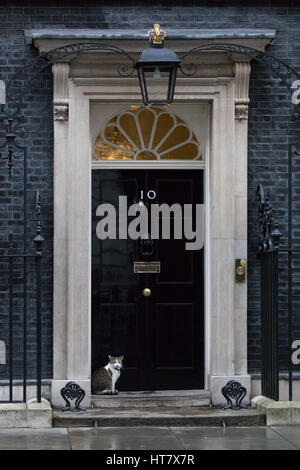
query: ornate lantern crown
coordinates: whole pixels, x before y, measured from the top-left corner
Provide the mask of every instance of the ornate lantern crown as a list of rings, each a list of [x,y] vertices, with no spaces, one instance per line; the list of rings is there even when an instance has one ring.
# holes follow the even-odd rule
[[[152,30],[148,31],[148,37],[151,44],[158,45],[162,45],[164,40],[166,36],[166,32],[164,30],[160,30],[160,25],[158,24],[154,24],[154,28]]]

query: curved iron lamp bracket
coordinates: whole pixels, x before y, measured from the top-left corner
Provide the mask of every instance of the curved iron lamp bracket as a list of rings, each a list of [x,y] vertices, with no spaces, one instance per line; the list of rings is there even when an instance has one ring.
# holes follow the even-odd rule
[[[128,52],[121,48],[117,46],[111,44],[103,43],[79,43],[77,44],[65,46],[55,49],[44,54],[44,57],[52,64],[66,57],[83,52],[92,51],[102,51],[113,52],[118,53],[126,57],[131,63],[131,67],[126,64],[118,64],[117,71],[120,76],[127,77],[132,75],[136,69],[136,65],[134,60]]]
[[[13,111],[9,112],[6,105],[2,105],[5,117],[18,117],[23,99],[24,93],[34,79],[36,77],[51,65],[70,56],[89,51],[102,51],[113,52],[122,55],[129,61],[129,65],[125,64],[118,64],[117,71],[120,76],[127,77],[131,76],[136,69],[136,64],[132,56],[125,50],[112,44],[106,43],[78,43],[60,47],[44,53],[33,59],[26,65],[18,70],[8,82],[6,87],[7,99],[7,103],[10,103]],[[291,82],[296,79],[300,79],[300,74],[294,69],[283,61],[256,49],[236,44],[226,44],[206,44],[197,46],[183,54],[181,58],[182,63],[179,68],[184,75],[191,76],[196,73],[197,67],[195,63],[184,63],[184,60],[188,57],[199,52],[213,50],[245,55],[269,67],[272,71],[287,87],[291,94]],[[18,81],[23,84],[20,88],[19,96],[10,96],[10,88],[18,88]]]
[[[44,53],[28,62],[26,66],[20,67],[17,71],[7,83],[6,88],[7,104],[10,104],[14,111],[10,112],[7,109],[7,105],[2,105],[4,114],[8,117],[16,117],[20,112],[21,107],[25,91],[30,85],[35,78],[51,65],[73,55],[77,55],[82,52],[93,51],[100,51],[113,52],[121,55],[127,58],[130,64],[117,64],[117,70],[118,74],[123,77],[128,77],[132,75],[136,68],[135,62],[131,55],[128,52],[121,48],[112,44],[104,43],[78,43],[60,47]],[[11,96],[10,91],[11,88],[19,88],[20,92],[18,96]],[[18,83],[22,83],[20,87],[18,85]]]
[[[7,97],[7,102],[12,104],[20,110],[20,107],[24,93],[34,78],[51,65],[66,58],[83,52],[94,51],[104,51],[117,53],[128,59],[129,64],[118,64],[117,71],[120,76],[127,77],[132,75],[136,69],[136,64],[132,56],[125,50],[112,44],[106,43],[94,43],[80,43],[63,46],[44,53],[28,62],[28,64],[18,70],[8,82],[6,87]],[[300,73],[281,60],[275,57],[253,48],[236,44],[220,44],[206,44],[195,47],[183,54],[181,58],[182,63],[179,68],[184,75],[191,76],[196,73],[197,67],[195,63],[184,63],[185,59],[194,54],[204,51],[221,51],[248,56],[254,60],[262,63],[271,69],[273,73],[286,85],[291,94],[291,82],[296,79],[300,79]],[[19,97],[14,97],[10,96],[9,89],[15,84],[17,88],[16,80],[19,80],[23,83]],[[17,112],[10,113],[3,111],[8,116],[16,116]]]
[[[4,130],[4,135],[6,139],[5,145],[0,145],[0,159],[8,161],[9,176],[11,176],[14,159],[16,155],[15,151],[18,146],[15,141],[16,137],[24,138],[26,135],[23,126],[25,120],[22,114],[22,107],[25,95],[33,81],[49,67],[53,64],[66,58],[83,52],[92,51],[104,51],[117,53],[128,59],[129,64],[117,64],[117,73],[123,77],[128,77],[132,75],[136,68],[135,61],[129,53],[121,48],[112,44],[104,43],[78,43],[60,47],[52,50],[32,59],[24,66],[20,67],[17,71],[7,83],[6,88],[6,104],[0,105],[1,114],[0,115],[0,132]],[[6,148],[5,154],[1,152],[2,148]]]
[[[188,57],[199,52],[212,51],[221,51],[228,52],[232,54],[238,54],[250,57],[252,59],[263,64],[271,69],[273,74],[285,84],[291,94],[292,92],[292,82],[297,79],[300,79],[300,74],[293,68],[281,60],[271,55],[266,54],[266,53],[250,47],[236,44],[217,43],[215,44],[206,44],[199,46],[197,46],[188,51],[181,56],[181,62],[180,71],[187,76],[191,76],[195,74],[197,70],[197,65],[194,63],[185,63],[184,60]]]

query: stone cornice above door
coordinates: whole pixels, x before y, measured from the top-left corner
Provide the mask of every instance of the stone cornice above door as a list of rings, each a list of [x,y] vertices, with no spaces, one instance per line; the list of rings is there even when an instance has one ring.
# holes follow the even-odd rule
[[[75,44],[79,42],[116,41],[127,41],[131,45],[130,50],[135,50],[138,46],[145,47],[145,40],[147,43],[147,30],[111,29],[33,29],[31,30],[24,30],[25,39],[27,44],[33,43],[41,52],[46,52],[52,49],[68,44]],[[216,42],[238,43],[242,45],[249,46],[262,50],[275,38],[276,31],[272,29],[251,29],[247,28],[209,29],[177,29],[175,30],[167,28],[167,34],[166,43],[171,43],[177,45],[179,51],[187,51],[186,47],[189,42],[193,46],[203,43]]]
[[[113,29],[100,30],[96,29],[35,29],[24,31],[26,43],[31,44],[32,42],[41,54],[63,46],[84,43],[99,43],[104,42],[121,47],[132,55],[137,54],[137,57],[148,45],[146,30],[131,30],[121,29],[117,30]],[[166,46],[171,48],[180,55],[185,52],[197,46],[216,43],[233,44],[250,47],[264,52],[267,45],[274,39],[276,34],[275,30],[269,29],[244,29],[202,29],[179,29],[177,30],[167,29]],[[201,63],[220,63],[236,61],[235,55],[240,62],[252,60],[245,56],[218,51],[208,51],[191,56],[194,58],[201,54]],[[62,60],[68,62],[73,62],[75,55],[63,58]],[[116,55],[110,53],[104,52],[105,57],[113,57],[114,63]],[[104,54],[100,50],[97,54]],[[89,54],[88,51],[83,54]],[[213,57],[218,60],[212,60]]]
[[[39,49],[40,55],[63,46],[86,43],[106,43],[121,48],[130,54],[134,61],[138,60],[141,52],[148,47],[147,34],[146,30],[117,30],[111,29],[107,30],[87,29],[37,29],[33,30],[25,30],[26,43],[32,43]],[[246,29],[192,30],[182,29],[177,30],[167,29],[166,46],[177,52],[179,57],[196,46],[218,44],[232,44],[249,47],[263,51],[275,36],[275,31],[268,29]],[[114,78],[118,76],[118,65],[131,65],[129,59],[117,53],[103,50],[84,51],[64,57],[57,62],[70,63],[70,69],[68,75],[71,78]],[[205,50],[191,55],[185,60],[185,64],[192,63],[196,66],[194,77],[204,78],[223,77],[236,77],[237,83],[239,75],[235,66],[236,62],[240,63],[252,61],[250,57],[232,52],[217,50]],[[64,114],[62,107],[58,115]]]

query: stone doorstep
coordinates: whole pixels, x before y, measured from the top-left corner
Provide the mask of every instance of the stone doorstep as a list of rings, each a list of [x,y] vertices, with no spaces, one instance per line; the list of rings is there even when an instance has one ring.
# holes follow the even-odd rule
[[[169,390],[164,391],[145,391],[131,392],[129,391],[120,393],[119,395],[91,395],[92,408],[143,408],[166,407],[189,407],[193,406],[198,407],[209,407],[211,403],[211,392],[204,390]]]
[[[0,403],[0,429],[7,428],[47,428],[52,427],[52,409],[50,403],[46,400],[42,398],[42,402],[37,404],[37,400],[34,398],[25,403]]]
[[[259,410],[252,409],[240,410],[227,410],[212,408],[204,409],[193,407],[172,408],[170,407],[164,408],[156,407],[154,408],[139,408],[123,409],[119,408],[91,409],[87,409],[86,412],[78,412],[72,409],[70,412],[63,412],[59,410],[53,410],[53,427],[96,427],[127,426],[229,426],[265,426],[265,414]]]
[[[267,426],[276,425],[300,425],[300,401],[275,401],[270,399],[263,396],[257,396],[251,400],[251,404],[252,408],[256,408],[261,411],[265,413],[266,417],[266,422]]]

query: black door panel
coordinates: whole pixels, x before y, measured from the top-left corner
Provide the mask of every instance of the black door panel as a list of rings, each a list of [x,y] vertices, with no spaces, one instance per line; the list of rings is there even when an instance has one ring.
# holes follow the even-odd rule
[[[94,170],[93,175],[92,243],[92,370],[107,363],[107,354],[125,356],[124,369],[117,387],[121,390],[147,390],[203,388],[204,347],[203,314],[204,296],[203,249],[195,251],[187,251],[185,247],[186,239],[156,240],[99,240],[96,235],[96,225],[100,218],[96,216],[96,210],[99,204],[108,202],[118,208],[118,197],[125,194],[128,198],[128,205],[139,201],[142,190],[144,197],[143,201],[150,211],[152,203],[203,204],[203,171],[153,170]],[[134,261],[161,261],[161,274],[134,274]],[[146,199],[148,190],[156,191],[155,199]],[[152,292],[148,298],[143,295],[143,288],[149,288]]]

